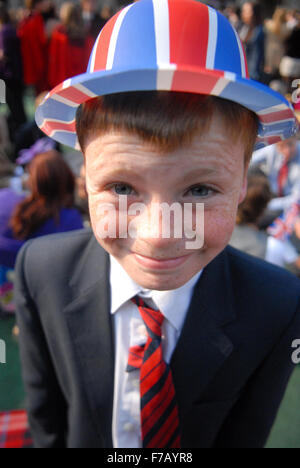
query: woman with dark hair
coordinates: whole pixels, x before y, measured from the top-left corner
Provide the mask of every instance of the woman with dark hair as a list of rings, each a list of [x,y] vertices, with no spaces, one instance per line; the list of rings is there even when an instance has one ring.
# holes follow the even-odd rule
[[[244,25],[240,32],[240,36],[244,44],[248,62],[250,78],[259,81],[263,81],[263,76],[265,60],[265,36],[263,24],[262,12],[260,4],[255,2],[246,2],[242,8],[242,20]]]
[[[54,31],[50,42],[49,57],[48,80],[51,87],[54,87],[72,76],[86,72],[88,64],[90,52],[89,44],[80,7],[74,3],[68,2],[62,5],[60,15],[61,23]]]
[[[0,225],[0,308],[11,311],[12,305],[12,284],[11,279],[17,255],[20,249],[27,240],[51,234],[75,230],[83,228],[82,217],[74,206],[75,178],[69,167],[55,150],[37,156],[30,164],[28,170],[29,176],[27,184],[30,194],[19,202],[9,222]]]
[[[82,228],[82,221],[78,211],[73,208],[74,204],[75,178],[69,167],[58,153],[54,151],[38,155],[29,166],[29,172],[28,187],[31,193],[17,208],[11,220],[11,231],[14,238],[22,241],[48,234],[73,230]]]
[[[26,118],[23,101],[23,77],[22,62],[20,44],[16,31],[10,19],[6,5],[2,2],[0,2],[0,78],[5,82],[6,88],[6,100],[10,113],[8,120],[8,124],[10,135],[10,139],[12,142],[16,131],[26,122]]]

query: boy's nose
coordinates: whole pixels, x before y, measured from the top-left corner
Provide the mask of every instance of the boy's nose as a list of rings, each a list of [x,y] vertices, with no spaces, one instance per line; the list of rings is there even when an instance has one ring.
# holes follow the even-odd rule
[[[158,248],[170,245],[170,243],[178,243],[179,240],[183,238],[183,218],[181,206],[177,205],[176,209],[172,210],[172,204],[154,202],[149,204],[143,216],[141,216],[137,222],[137,229],[138,237],[143,239],[152,245]]]

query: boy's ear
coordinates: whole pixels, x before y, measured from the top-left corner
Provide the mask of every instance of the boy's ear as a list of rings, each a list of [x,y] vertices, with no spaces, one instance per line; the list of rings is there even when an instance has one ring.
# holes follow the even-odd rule
[[[248,185],[248,175],[249,163],[248,163],[245,168],[245,170],[243,182],[242,188],[240,193],[239,204],[240,205],[245,199],[247,195]]]

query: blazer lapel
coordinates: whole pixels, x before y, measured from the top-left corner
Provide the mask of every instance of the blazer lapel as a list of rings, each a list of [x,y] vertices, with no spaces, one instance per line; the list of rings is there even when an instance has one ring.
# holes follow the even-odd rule
[[[111,428],[112,424],[114,373],[114,348],[110,307],[109,260],[109,256],[99,245],[93,235],[70,282],[70,286],[73,291],[73,300],[64,310],[69,330],[76,355],[77,364],[90,407],[91,419],[94,423],[95,430],[100,440],[100,444],[105,447],[113,447]]]
[[[188,314],[180,339],[172,358],[171,365],[176,393],[182,421],[192,408],[194,403],[201,401],[201,396],[217,372],[233,350],[233,344],[223,331],[222,326],[234,320],[235,316],[231,291],[230,276],[227,269],[227,254],[225,250],[205,269],[195,288]]]

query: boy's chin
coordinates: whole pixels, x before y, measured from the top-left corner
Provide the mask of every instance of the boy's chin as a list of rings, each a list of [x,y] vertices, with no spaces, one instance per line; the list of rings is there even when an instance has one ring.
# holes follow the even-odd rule
[[[152,273],[148,275],[142,275],[144,276],[139,275],[135,278],[131,278],[144,289],[150,290],[161,291],[169,291],[177,289],[185,285],[191,278],[189,278],[185,281],[181,278],[173,278],[169,277],[169,278],[163,277],[165,275]]]
[[[131,267],[127,265],[123,265],[123,267],[129,276],[140,286],[145,289],[151,290],[162,291],[168,291],[177,289],[183,286],[191,280],[191,278],[197,274],[197,272],[201,270],[200,266],[198,270],[192,271],[190,269],[186,272],[181,269],[169,271],[145,271],[144,269],[137,267]]]

